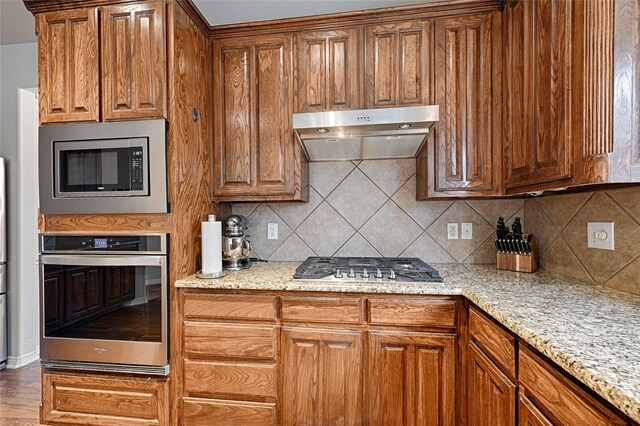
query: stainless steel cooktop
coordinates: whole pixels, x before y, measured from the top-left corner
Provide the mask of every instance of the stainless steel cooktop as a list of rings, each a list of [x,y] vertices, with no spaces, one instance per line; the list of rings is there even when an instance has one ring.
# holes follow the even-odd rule
[[[423,284],[444,283],[438,271],[418,258],[355,257],[310,257],[295,270],[294,280],[333,282],[375,282],[392,283]]]

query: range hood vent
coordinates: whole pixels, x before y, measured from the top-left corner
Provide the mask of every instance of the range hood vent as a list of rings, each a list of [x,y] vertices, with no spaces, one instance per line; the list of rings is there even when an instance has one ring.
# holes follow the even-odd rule
[[[313,113],[299,113],[293,115],[293,126],[306,153],[309,161],[328,161],[374,159],[408,158],[415,157],[424,143],[431,128],[439,121],[439,107],[435,105],[362,110],[332,111]]]

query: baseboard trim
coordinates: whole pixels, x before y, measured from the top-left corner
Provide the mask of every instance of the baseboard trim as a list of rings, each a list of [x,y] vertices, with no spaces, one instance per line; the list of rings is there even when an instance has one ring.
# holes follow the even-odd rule
[[[33,351],[18,357],[10,356],[8,357],[7,362],[6,369],[15,369],[23,367],[35,361],[39,360],[39,347]]]

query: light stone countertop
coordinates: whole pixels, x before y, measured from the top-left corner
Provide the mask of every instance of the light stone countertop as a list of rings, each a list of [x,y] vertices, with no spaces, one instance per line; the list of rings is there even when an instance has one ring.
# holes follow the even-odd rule
[[[640,296],[592,285],[542,272],[531,274],[500,271],[489,265],[434,265],[444,278],[445,284],[420,285],[341,283],[295,282],[291,278],[299,262],[254,263],[249,270],[233,272],[223,279],[198,279],[194,275],[175,282],[175,286],[182,288],[338,292],[451,295],[463,295],[532,346],[544,354],[606,400],[636,421],[640,423]]]

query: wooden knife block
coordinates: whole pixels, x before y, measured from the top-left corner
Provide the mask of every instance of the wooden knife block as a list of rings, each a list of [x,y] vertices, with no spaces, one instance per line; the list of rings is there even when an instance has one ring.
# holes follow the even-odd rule
[[[531,254],[521,254],[506,252],[497,252],[497,269],[531,273],[537,270],[539,265],[539,261],[535,237],[532,237],[531,243]]]

